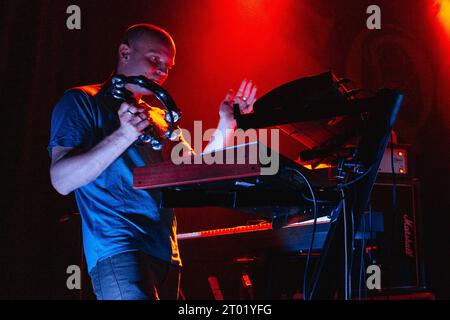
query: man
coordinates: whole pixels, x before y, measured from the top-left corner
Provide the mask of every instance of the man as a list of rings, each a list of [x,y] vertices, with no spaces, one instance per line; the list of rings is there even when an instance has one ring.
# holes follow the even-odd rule
[[[158,194],[145,190],[135,190],[132,186],[132,168],[163,160],[164,152],[152,151],[133,143],[150,124],[143,109],[124,102],[120,103],[105,94],[106,88],[111,84],[107,81],[102,85],[85,86],[68,90],[53,109],[50,140],[48,148],[51,158],[50,174],[52,185],[62,196],[74,192],[82,220],[83,242],[88,269],[97,299],[178,299],[178,292],[181,262],[176,239],[176,221],[172,210],[158,208]],[[162,85],[168,77],[169,70],[175,65],[175,43],[168,33],[160,28],[149,24],[140,24],[129,27],[118,49],[119,58],[116,73],[128,76],[142,75]],[[217,130],[205,152],[226,147],[228,137],[224,135],[227,130],[235,128],[236,124],[233,118],[232,104],[236,103],[247,113],[255,100],[256,89],[251,82],[243,81],[235,96],[230,89],[219,109],[220,118]],[[137,101],[152,93],[136,85],[126,85]]]

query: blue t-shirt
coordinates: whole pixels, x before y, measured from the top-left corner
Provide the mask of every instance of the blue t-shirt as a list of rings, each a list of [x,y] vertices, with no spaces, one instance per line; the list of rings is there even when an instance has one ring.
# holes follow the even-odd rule
[[[154,162],[162,161],[162,153],[133,144],[93,181],[75,190],[75,196],[82,220],[83,243],[89,273],[98,261],[121,252],[140,250],[156,258],[181,266],[176,237],[176,221],[172,209],[162,209],[158,207],[160,193],[133,189],[133,168],[147,165]],[[117,112],[120,103],[104,95],[101,85],[95,85],[71,89],[66,92],[55,106],[52,114],[50,139],[48,150],[51,156],[52,148],[56,146],[80,148],[86,152],[121,126]]]

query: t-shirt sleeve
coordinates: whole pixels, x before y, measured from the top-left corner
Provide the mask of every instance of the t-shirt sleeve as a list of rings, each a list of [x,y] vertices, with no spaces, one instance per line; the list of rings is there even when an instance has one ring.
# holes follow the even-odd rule
[[[56,146],[89,149],[93,145],[95,130],[95,123],[91,100],[88,95],[79,89],[71,89],[64,94],[54,107],[51,118],[50,140],[47,149],[51,158],[52,152],[52,148]]]

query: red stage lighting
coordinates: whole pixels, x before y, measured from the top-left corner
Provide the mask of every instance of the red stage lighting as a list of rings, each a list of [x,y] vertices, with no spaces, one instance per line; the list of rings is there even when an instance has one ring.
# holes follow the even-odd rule
[[[437,13],[437,17],[440,23],[449,37],[450,37],[450,0],[438,0],[436,1]]]

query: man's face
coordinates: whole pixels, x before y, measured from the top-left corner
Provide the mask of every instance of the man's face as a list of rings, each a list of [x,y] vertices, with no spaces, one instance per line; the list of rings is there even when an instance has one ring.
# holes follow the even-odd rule
[[[135,76],[142,75],[151,80],[152,80],[161,85],[164,83],[168,76],[169,70],[175,65],[175,49],[172,45],[156,40],[149,36],[142,36],[139,40],[135,41],[128,46],[124,45],[121,46],[121,62],[121,73],[127,76]],[[125,60],[124,56],[128,56]]]

